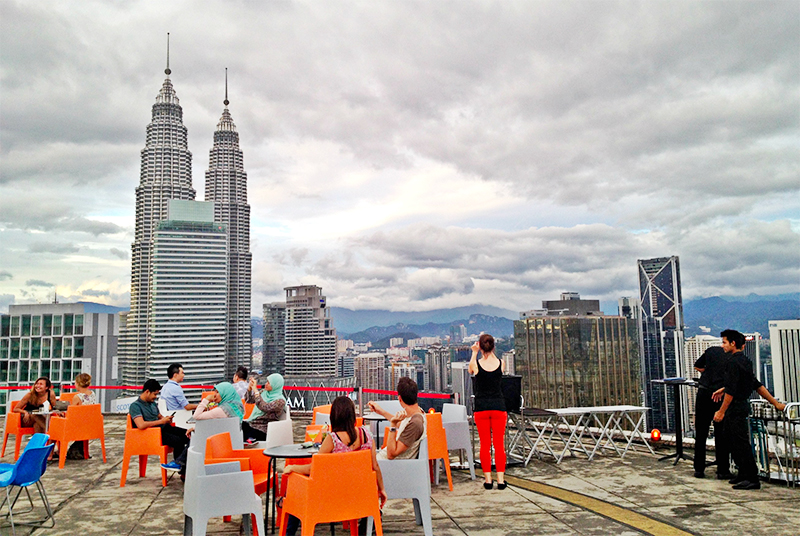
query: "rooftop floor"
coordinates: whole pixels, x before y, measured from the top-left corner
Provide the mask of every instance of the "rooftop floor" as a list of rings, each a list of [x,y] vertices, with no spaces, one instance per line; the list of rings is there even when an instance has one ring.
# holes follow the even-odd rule
[[[713,480],[713,470],[706,472],[712,478],[694,479],[691,462],[659,462],[652,455],[633,452],[624,457],[597,457],[591,461],[569,457],[560,464],[533,459],[527,467],[509,467],[507,490],[483,490],[481,477],[471,482],[468,471],[453,471],[454,490],[450,493],[445,482],[432,488],[433,533],[437,536],[462,535],[686,535],[797,535],[800,531],[800,490],[764,482],[760,491],[733,491],[728,483]],[[55,513],[56,525],[53,529],[18,528],[17,535],[108,535],[143,536],[183,534],[182,484],[175,473],[163,489],[155,457],[151,457],[146,478],[138,477],[137,461],[132,462],[126,487],[119,488],[125,421],[121,416],[107,415],[105,421],[108,463],[102,463],[98,441],[91,443],[92,460],[68,460],[62,471],[52,462],[42,480]],[[383,521],[384,535],[424,534],[414,523],[411,501],[391,500],[384,509]],[[209,524],[208,534],[239,534],[241,527],[240,519],[228,524],[217,518]],[[44,508],[34,495],[37,508],[33,513],[19,516],[20,520],[44,516]],[[331,534],[328,526],[318,526],[316,534]],[[296,421],[296,438],[300,433],[306,422]],[[10,527],[0,527],[0,534],[11,534]],[[13,453],[1,461],[12,462]]]

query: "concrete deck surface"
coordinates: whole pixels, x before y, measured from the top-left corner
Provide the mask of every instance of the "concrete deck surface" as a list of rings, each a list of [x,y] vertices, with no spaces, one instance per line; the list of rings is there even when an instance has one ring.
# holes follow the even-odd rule
[[[617,457],[601,456],[591,461],[568,457],[559,466],[547,457],[543,462],[534,458],[526,468],[512,466],[507,472],[510,485],[505,491],[484,491],[481,478],[472,482],[467,471],[453,471],[454,491],[447,490],[446,479],[433,488],[432,503],[434,535],[632,535],[641,534],[674,535],[800,535],[800,490],[763,482],[761,491],[733,491],[728,483],[713,480],[713,467],[706,472],[712,478],[694,479],[690,462],[658,462],[654,456],[635,451],[622,460]],[[155,457],[150,458],[147,478],[138,477],[138,462],[132,461],[126,487],[119,488],[125,423],[121,416],[106,415],[105,422],[108,463],[103,463],[98,440],[91,443],[92,460],[67,461],[63,471],[53,462],[42,479],[55,513],[56,525],[53,529],[18,528],[17,535],[84,536],[116,534],[128,536],[178,535],[183,533],[182,484],[175,473],[163,489]],[[392,500],[384,508],[383,527],[386,535],[422,535],[422,527],[414,525],[412,501]],[[241,518],[229,524],[217,518],[208,525],[208,534],[240,534]],[[45,511],[36,493],[33,513],[18,516],[19,521],[41,518]],[[318,526],[315,534],[330,534],[329,526]],[[297,419],[295,438],[307,422]],[[8,525],[0,527],[0,535],[12,534]],[[13,449],[2,461],[13,462]],[[337,534],[346,533],[338,526]]]

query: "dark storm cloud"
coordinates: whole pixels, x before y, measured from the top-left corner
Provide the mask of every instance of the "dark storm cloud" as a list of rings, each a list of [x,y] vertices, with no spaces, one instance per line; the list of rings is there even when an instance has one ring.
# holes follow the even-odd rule
[[[26,287],[27,286],[42,287],[50,287],[54,286],[53,284],[45,281],[33,279],[30,279],[25,282]]]
[[[81,294],[85,296],[96,297],[110,296],[110,291],[106,290],[93,290],[89,289],[91,290],[85,290],[81,291]]]
[[[688,297],[725,294],[741,294],[743,288],[757,288],[769,292],[791,291],[800,277],[800,236],[785,222],[768,223],[753,221],[732,225],[719,221],[698,226],[687,232],[670,234],[660,232],[632,233],[601,224],[576,226],[572,228],[542,228],[511,232],[485,229],[445,228],[419,224],[387,232],[376,233],[351,243],[347,254],[322,258],[311,272],[327,279],[326,285],[346,289],[343,293],[346,298],[365,288],[378,293],[394,304],[408,299],[422,301],[454,293],[464,295],[474,294],[485,299],[487,287],[510,306],[516,298],[524,309],[526,290],[544,298],[553,297],[566,290],[576,290],[585,295],[613,299],[618,296],[636,294],[636,260],[677,254],[681,259],[684,291]],[[763,273],[771,274],[768,281],[764,281]]]
[[[123,260],[127,260],[129,257],[129,253],[126,251],[116,248],[110,248],[110,253],[116,257]]]
[[[6,197],[0,200],[0,223],[11,229],[46,231],[62,231],[83,232],[96,236],[122,232],[123,228],[110,222],[94,221],[75,213],[74,209],[67,203],[57,200],[53,196],[45,202],[37,202],[27,198],[27,194],[18,194],[16,198]],[[26,203],[27,199],[32,203]]]

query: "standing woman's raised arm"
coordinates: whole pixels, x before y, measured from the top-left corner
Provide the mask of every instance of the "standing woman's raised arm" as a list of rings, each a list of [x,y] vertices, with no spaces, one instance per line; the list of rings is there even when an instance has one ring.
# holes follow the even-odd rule
[[[468,368],[468,373],[475,375],[478,373],[477,358],[480,350],[479,343],[476,341],[471,347],[472,352],[472,356],[469,363]]]

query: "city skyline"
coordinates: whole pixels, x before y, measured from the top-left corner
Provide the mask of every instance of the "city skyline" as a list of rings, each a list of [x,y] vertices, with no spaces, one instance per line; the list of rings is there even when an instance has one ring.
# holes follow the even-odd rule
[[[7,3],[3,7],[0,158],[0,311],[10,303],[50,302],[55,290],[63,301],[97,301],[125,307],[130,303],[130,244],[135,241],[134,191],[138,181],[142,130],[163,74],[165,36],[171,31],[171,79],[180,94],[190,153],[204,154],[217,124],[226,66],[250,183],[253,290],[250,314],[259,316],[262,304],[281,300],[284,287],[311,283],[325,288],[331,303],[353,309],[429,310],[482,303],[522,311],[567,289],[607,302],[637,294],[636,259],[680,255],[684,299],[715,295],[796,293],[800,276],[800,208],[797,146],[800,69],[800,6],[792,2],[669,5],[575,1],[563,3],[363,4],[339,3],[191,8],[187,3],[106,5],[92,2],[44,6]],[[192,159],[191,180],[199,185],[208,162]]]

